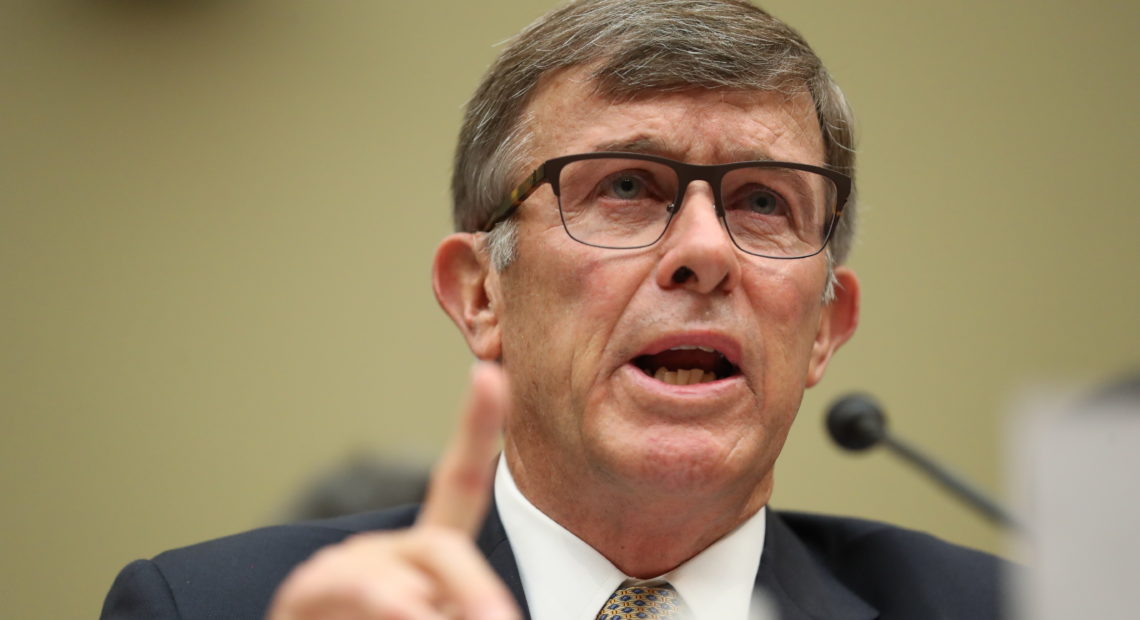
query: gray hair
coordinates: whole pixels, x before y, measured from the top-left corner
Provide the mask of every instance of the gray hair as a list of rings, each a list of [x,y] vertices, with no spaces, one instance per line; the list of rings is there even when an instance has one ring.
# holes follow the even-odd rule
[[[526,108],[541,78],[551,72],[591,64],[589,78],[601,95],[617,100],[651,93],[680,91],[693,88],[776,91],[791,95],[807,91],[813,98],[823,138],[826,165],[853,178],[855,162],[853,116],[842,92],[800,34],[761,9],[742,0],[585,0],[565,5],[540,18],[513,38],[491,68],[468,104],[455,156],[452,183],[454,225],[458,231],[478,231],[525,171],[519,170],[525,159],[531,135]],[[508,219],[493,230],[488,239],[492,262],[500,271],[513,260],[517,227]],[[848,255],[854,230],[854,191],[828,247],[829,264],[842,264]]]

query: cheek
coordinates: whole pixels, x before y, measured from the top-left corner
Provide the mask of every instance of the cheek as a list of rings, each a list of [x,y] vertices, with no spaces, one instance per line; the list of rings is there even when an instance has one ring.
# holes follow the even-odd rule
[[[813,344],[818,331],[821,308],[820,301],[825,275],[818,266],[806,261],[786,261],[758,271],[745,285],[754,312],[755,330],[760,335],[765,355],[764,366],[767,370],[768,382],[785,381],[805,375]]]
[[[637,280],[627,271],[617,268],[614,260],[600,260],[592,256],[579,256],[578,260],[557,267],[559,276],[551,285],[557,288],[556,296],[561,300],[560,324],[551,327],[560,330],[560,334],[551,334],[553,339],[546,346],[557,351],[570,374],[568,378],[573,394],[582,398],[609,369],[605,367],[608,348],[637,288]]]
[[[646,276],[636,265],[631,256],[624,256],[612,250],[597,249],[570,241],[573,246],[549,250],[540,272],[535,274],[535,281],[531,282],[532,289],[550,300],[551,309],[582,346],[588,341],[606,342],[628,307],[631,299]]]
[[[607,345],[636,288],[636,277],[618,256],[568,240],[560,227],[554,235],[537,235],[538,243],[520,244],[518,259],[504,279],[504,305],[502,316],[504,358],[515,379],[527,382],[535,399],[541,398],[546,407],[557,401],[563,407],[580,408],[584,397],[598,379]]]

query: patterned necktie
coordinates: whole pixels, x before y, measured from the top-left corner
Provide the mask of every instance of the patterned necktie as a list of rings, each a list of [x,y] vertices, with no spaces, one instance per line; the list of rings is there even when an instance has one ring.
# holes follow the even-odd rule
[[[618,588],[605,603],[597,615],[596,620],[659,620],[684,618],[683,605],[675,589],[666,582],[658,582],[650,585],[626,585]]]

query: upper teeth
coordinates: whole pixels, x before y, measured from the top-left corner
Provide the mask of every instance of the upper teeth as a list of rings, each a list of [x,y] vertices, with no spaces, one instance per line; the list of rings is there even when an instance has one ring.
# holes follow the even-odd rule
[[[681,346],[672,347],[671,350],[700,350],[705,352],[714,353],[717,351],[710,347],[701,346],[693,345],[679,345]]]

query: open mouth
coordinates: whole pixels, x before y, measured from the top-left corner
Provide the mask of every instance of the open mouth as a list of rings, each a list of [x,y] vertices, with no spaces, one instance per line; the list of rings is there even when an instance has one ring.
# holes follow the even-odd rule
[[[655,354],[643,355],[633,358],[632,363],[646,374],[662,382],[674,385],[690,385],[715,381],[739,374],[740,369],[729,361],[723,354],[713,348],[700,346],[677,346]]]

